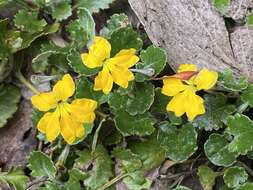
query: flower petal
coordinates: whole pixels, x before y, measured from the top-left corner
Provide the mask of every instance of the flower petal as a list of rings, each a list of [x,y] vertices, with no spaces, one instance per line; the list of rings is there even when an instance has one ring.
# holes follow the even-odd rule
[[[42,133],[46,133],[46,129],[51,117],[53,113],[49,112],[45,113],[41,119],[39,121],[37,125],[37,129]]]
[[[175,95],[170,101],[166,108],[167,111],[171,111],[174,112],[177,117],[178,117],[182,116],[185,112],[185,101],[186,101],[185,97],[183,93],[178,93],[180,94]]]
[[[95,116],[94,112],[97,106],[97,102],[93,100],[89,99],[82,98],[84,99],[78,99],[74,100],[71,104],[70,111],[72,116],[75,117],[78,122],[83,123],[93,123]]]
[[[46,136],[48,141],[51,142],[56,139],[57,135],[58,136],[60,132],[60,130],[59,113],[57,109],[54,113],[53,112],[49,118],[48,117],[48,122],[46,128]]]
[[[77,125],[75,130],[75,134],[77,138],[82,138],[83,137],[85,133],[85,129],[82,123],[79,123],[79,125]]]
[[[75,141],[76,137],[76,130],[78,123],[72,119],[70,115],[68,114],[63,114],[65,115],[61,115],[60,124],[61,128],[60,129],[61,134],[64,139],[68,144],[72,144]]]
[[[218,77],[218,73],[214,71],[209,71],[209,70],[205,68],[201,70],[195,78],[194,80],[194,84],[196,85],[198,90],[204,89],[206,90],[211,88],[216,84]]]
[[[179,67],[177,72],[180,73],[180,72],[193,71],[197,71],[197,66],[194,64],[181,64]]]
[[[57,102],[58,100],[54,93],[50,92],[45,92],[47,93],[43,93],[36,95],[32,96],[31,101],[34,107],[41,111],[47,111],[56,107],[57,106]]]
[[[174,96],[180,92],[186,89],[187,85],[184,85],[180,79],[174,78],[170,78],[163,80],[163,84],[164,84],[162,88],[162,93],[168,96]]]
[[[53,88],[53,93],[55,93],[55,94],[59,100],[65,101],[74,94],[75,90],[75,84],[72,78],[69,74],[67,74],[63,76],[62,80],[58,81]]]
[[[100,37],[95,37],[93,44],[89,47],[89,52],[87,53],[81,54],[81,58],[84,64],[85,65],[90,68],[93,68],[100,67],[103,65],[103,61],[108,58],[110,57],[111,46],[109,42],[104,38]]]
[[[107,94],[112,90],[113,84],[113,79],[110,73],[108,68],[107,67],[103,67],[102,72],[101,70],[98,74],[98,76],[96,76],[95,81],[94,90],[97,91],[101,90],[106,94]]]
[[[110,64],[122,66],[121,67],[129,68],[136,64],[139,60],[139,57],[135,55],[136,50],[132,48],[130,49],[124,49],[122,50],[118,53],[112,58],[111,58],[106,61],[106,65],[110,65]]]

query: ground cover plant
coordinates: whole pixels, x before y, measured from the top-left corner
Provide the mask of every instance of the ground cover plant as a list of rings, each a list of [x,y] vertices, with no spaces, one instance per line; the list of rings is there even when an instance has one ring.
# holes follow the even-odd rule
[[[127,15],[123,13],[111,14],[103,24],[96,20],[101,9],[108,9],[113,0],[103,0],[99,1],[85,0],[72,1],[68,0],[54,1],[47,0],[19,1],[0,1],[0,11],[9,10],[12,14],[0,17],[0,130],[5,131],[23,99],[28,99],[33,107],[31,118],[38,146],[28,153],[24,165],[15,165],[8,169],[1,165],[0,180],[0,188],[22,190],[28,189],[51,190],[81,190],[128,189],[132,190],[151,189],[197,190],[201,187],[205,190],[217,189],[226,190],[253,190],[252,176],[253,152],[253,118],[252,114],[253,100],[253,85],[243,76],[235,76],[231,70],[217,71],[192,63],[182,63],[174,73],[169,66],[165,50],[150,43],[144,31],[132,25]],[[228,1],[214,1],[214,7],[222,11]],[[252,26],[251,15],[248,15],[246,25]],[[196,180],[187,183],[189,176]],[[200,183],[198,187],[193,186]]]

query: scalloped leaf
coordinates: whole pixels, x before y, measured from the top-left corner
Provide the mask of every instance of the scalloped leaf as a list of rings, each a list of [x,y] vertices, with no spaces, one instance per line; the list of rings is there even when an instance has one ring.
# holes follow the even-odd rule
[[[109,104],[111,109],[113,113],[118,113],[116,112],[120,110],[124,110],[126,109],[127,99],[128,101],[128,96],[124,94],[125,95],[120,94],[118,91],[114,91],[114,92],[109,94],[108,103]]]
[[[235,78],[232,71],[228,69],[223,72],[219,74],[219,76],[218,85],[222,87],[227,90],[236,92],[241,91],[247,88],[248,86],[248,82],[246,77],[242,76],[238,79]]]
[[[144,172],[142,171],[135,171],[137,172],[130,173],[130,175],[129,176],[124,178],[123,181],[125,185],[126,185],[128,189],[135,190],[150,189],[150,187],[152,183],[152,181],[148,179],[144,176]]]
[[[225,13],[229,6],[231,2],[231,0],[213,0],[213,3],[216,8],[223,14]]]
[[[10,184],[14,186],[15,190],[25,190],[26,188],[27,183],[29,179],[24,173],[22,169],[20,168],[15,168],[7,172],[0,172],[0,182]]]
[[[197,149],[197,133],[194,128],[193,125],[189,124],[184,125],[182,128],[178,129],[176,126],[172,125],[168,122],[162,122],[159,127],[158,137],[157,137],[159,142],[160,142],[162,147],[166,152],[167,156],[172,160],[174,161],[181,162],[187,160]]]
[[[253,25],[253,13],[249,14],[248,14],[246,18],[246,22],[249,27],[252,27]]]
[[[208,190],[212,190],[214,185],[215,185],[215,180],[218,175],[219,177],[219,173],[215,172],[210,168],[208,166],[202,165],[200,166],[199,166],[197,175],[198,175],[199,180],[203,188],[203,189]]]
[[[253,183],[248,182],[244,184],[239,187],[238,187],[233,190],[253,190]]]
[[[82,190],[81,186],[80,181],[83,181],[87,176],[87,174],[78,169],[74,168],[72,169],[68,172],[69,176],[69,177],[68,181],[64,184],[64,186],[66,189],[67,190]]]
[[[21,96],[19,89],[17,87],[10,85],[0,85],[0,128],[4,127],[7,122],[8,119],[12,117],[13,114],[17,111],[18,105],[17,105],[20,100]]]
[[[142,114],[146,112],[151,106],[154,101],[154,97],[155,95],[154,90],[154,86],[150,83],[137,83],[134,85],[134,89],[131,92],[131,96],[128,98],[126,106],[126,111],[131,115]]]
[[[154,69],[154,75],[151,77],[156,77],[164,68],[166,64],[167,60],[167,58],[165,50],[161,48],[151,45],[146,50],[142,50],[140,54],[141,62],[136,65],[136,68],[139,69],[147,69],[151,68]],[[138,73],[136,75],[136,81],[141,82],[142,82],[147,79],[148,79],[148,77],[142,74]]]
[[[234,137],[228,147],[230,152],[234,152],[239,154],[246,155],[248,151],[249,151],[253,150],[253,143],[252,139],[253,133],[253,122],[246,116],[241,114],[237,114],[234,116],[229,116],[227,120],[227,124],[229,126],[226,128],[226,132]]]
[[[243,102],[248,103],[252,108],[253,106],[253,84],[251,84],[246,88],[248,89],[243,90],[241,96],[242,101],[245,101]]]
[[[116,0],[101,0],[97,1],[91,0],[78,0],[77,4],[78,6],[78,8],[84,8],[88,9],[91,13],[95,13],[99,12],[100,9],[105,9],[109,8],[109,5],[114,1]]]
[[[100,91],[94,91],[93,88],[93,84],[85,77],[83,77],[79,79],[76,85],[76,91],[75,98],[85,98],[92,99],[96,101],[100,104],[107,102],[108,98],[109,97]]]
[[[154,125],[155,121],[153,117],[148,113],[140,114],[133,116],[131,115],[127,112],[121,109],[122,110],[117,110],[116,117],[115,115],[114,121],[117,128],[120,131],[123,136],[138,135],[140,136],[149,135],[153,133],[155,129],[153,125]]]
[[[106,25],[100,32],[100,35],[105,37],[106,38],[110,39],[112,33],[117,30],[121,28],[129,26],[129,23],[127,15],[123,13],[119,14],[114,14],[107,20]]]
[[[112,57],[121,50],[124,49],[135,48],[133,49],[140,50],[142,47],[143,43],[141,39],[140,37],[139,39],[138,33],[135,31],[134,31],[132,27],[123,27],[125,28],[120,28],[120,29],[113,32],[111,36],[110,42],[112,47],[111,53],[111,57]]]
[[[73,49],[72,48],[67,56],[68,63],[71,68],[77,73],[81,75],[88,76],[94,75],[98,73],[100,69],[101,68],[96,68],[92,69],[85,66],[82,61],[80,55],[80,54],[77,50]]]
[[[233,113],[236,109],[235,106],[227,103],[227,99],[225,95],[221,94],[218,94],[212,95],[207,94],[204,96],[206,113],[205,114],[197,117],[193,122],[194,126],[207,131],[216,130],[218,130],[223,127],[223,123],[225,123],[228,116]]]
[[[28,167],[32,170],[31,175],[34,177],[39,177],[46,176],[52,179],[55,177],[57,171],[55,166],[51,159],[47,155],[42,152],[38,151],[34,151],[30,153],[28,160],[29,164]]]
[[[68,18],[68,17],[72,15],[72,9],[71,5],[69,1],[59,1],[59,2],[53,5],[52,8],[52,17],[57,20],[60,21],[61,21]]]
[[[14,20],[15,26],[23,31],[29,32],[30,33],[34,33],[43,31],[44,27],[48,24],[47,23],[44,19],[40,20],[38,18],[38,12],[30,12],[26,10],[20,10],[15,16]]]
[[[155,114],[159,113],[162,114],[167,114],[167,112],[166,107],[169,102],[171,98],[172,97],[165,96],[165,95],[161,93],[161,87],[160,89],[159,87],[155,89],[155,95],[154,102],[151,107],[151,112]]]
[[[222,135],[218,134],[211,134],[209,137],[209,138],[204,145],[204,147],[205,153],[208,159],[215,165],[219,166],[223,166],[227,167],[232,165],[236,160],[236,157],[239,155],[236,153],[230,152],[229,149],[229,143],[226,138]]]
[[[243,184],[243,183],[247,181],[248,177],[248,175],[244,168],[236,166],[228,168],[227,168],[224,173],[224,176],[223,176],[225,184],[230,188],[233,188],[238,187]]]

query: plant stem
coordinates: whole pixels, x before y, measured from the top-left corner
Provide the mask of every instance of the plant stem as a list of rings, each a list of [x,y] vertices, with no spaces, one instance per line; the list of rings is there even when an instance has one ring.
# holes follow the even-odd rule
[[[68,144],[67,143],[64,149],[60,155],[56,164],[57,168],[58,167],[64,166],[64,165],[69,154],[70,149],[70,145]]]
[[[100,122],[98,127],[95,132],[92,144],[92,149],[91,154],[94,154],[96,148],[99,132],[100,130],[104,121],[107,119],[103,118]]]
[[[102,117],[102,118],[106,118],[110,116],[106,114],[97,110],[96,109],[96,114]]]
[[[240,161],[237,161],[238,165],[239,164],[243,167],[244,167],[247,172],[253,177],[253,170],[244,163]]]
[[[242,113],[247,109],[249,105],[248,102],[244,102],[246,103],[242,103],[237,109],[237,113]]]
[[[98,190],[105,190],[106,189],[115,183],[116,183],[122,179],[128,176],[130,174],[128,173],[125,173],[121,174],[117,176],[102,186],[97,189]]]
[[[16,74],[16,76],[20,81],[21,82],[35,94],[40,94],[40,92],[26,79],[20,71],[19,70]]]

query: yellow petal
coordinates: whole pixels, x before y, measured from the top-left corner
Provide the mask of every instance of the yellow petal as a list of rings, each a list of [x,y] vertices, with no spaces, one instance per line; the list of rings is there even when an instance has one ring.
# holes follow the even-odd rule
[[[51,114],[51,116],[47,119],[49,119],[46,127],[46,136],[48,141],[51,142],[56,139],[57,135],[58,136],[60,132],[60,130],[59,113],[57,109],[55,112]]]
[[[133,73],[126,68],[119,65],[110,64],[110,65],[106,66],[108,67],[110,71],[114,82],[120,86],[124,88],[127,88],[128,86],[129,81],[130,81],[134,80],[134,76]]]
[[[55,93],[55,94],[59,100],[65,101],[74,94],[75,90],[75,84],[72,78],[69,74],[67,74],[63,76],[62,80],[58,81],[53,88],[53,93]]]
[[[95,116],[94,112],[97,106],[97,102],[93,100],[89,99],[82,98],[84,99],[78,99],[74,100],[71,104],[70,111],[72,116],[76,118],[77,121],[81,123],[93,123]]]
[[[45,92],[47,93],[40,93],[42,94],[32,96],[31,101],[34,107],[41,111],[47,111],[56,107],[58,99],[57,98],[54,93],[50,92]]]
[[[49,112],[47,112],[47,113],[43,115],[43,116],[39,121],[37,125],[38,130],[42,133],[46,133],[46,129],[51,117],[53,113]]]
[[[76,131],[75,131],[77,127],[77,122],[72,119],[69,114],[65,114],[67,115],[61,115],[60,124],[61,128],[60,129],[61,134],[64,139],[68,144],[72,144],[75,141],[76,137]]]
[[[89,47],[89,52],[87,53],[81,54],[81,58],[84,64],[85,65],[90,68],[102,67],[104,60],[110,57],[111,46],[109,42],[104,38],[100,37],[95,37],[93,44]]]
[[[122,50],[118,53],[112,58],[108,59],[106,62],[107,65],[113,64],[114,65],[118,65],[122,67],[129,68],[136,64],[139,60],[139,57],[135,55],[136,50],[132,48],[130,49],[124,49]]]
[[[171,111],[174,112],[177,117],[178,117],[182,116],[185,112],[185,101],[186,101],[185,97],[183,93],[178,93],[180,94],[175,95],[170,101],[166,108],[167,111]]]
[[[203,99],[199,96],[195,94],[196,93],[190,90],[185,90],[187,91],[184,91],[185,96],[187,100],[186,102],[185,100],[185,108],[186,114],[189,120],[191,121],[198,115],[204,114],[205,112],[204,104],[203,103]]]
[[[180,79],[174,78],[170,78],[163,80],[163,84],[164,84],[162,88],[162,93],[168,96],[174,96],[185,89],[187,86],[188,85],[184,85]]]
[[[196,85],[198,90],[204,89],[206,90],[211,88],[216,84],[218,77],[218,73],[214,71],[209,71],[209,70],[205,68],[201,70],[195,78],[194,80],[194,84]]]
[[[197,66],[194,64],[181,64],[179,67],[177,72],[180,73],[180,72],[191,71],[197,71]]]
[[[75,130],[75,134],[77,138],[82,138],[83,137],[85,133],[85,129],[83,125],[84,124],[79,123],[76,128]]]
[[[103,67],[102,71],[99,72],[95,79],[94,90],[97,91],[101,90],[106,94],[107,94],[112,90],[113,84],[113,79],[107,67]]]

